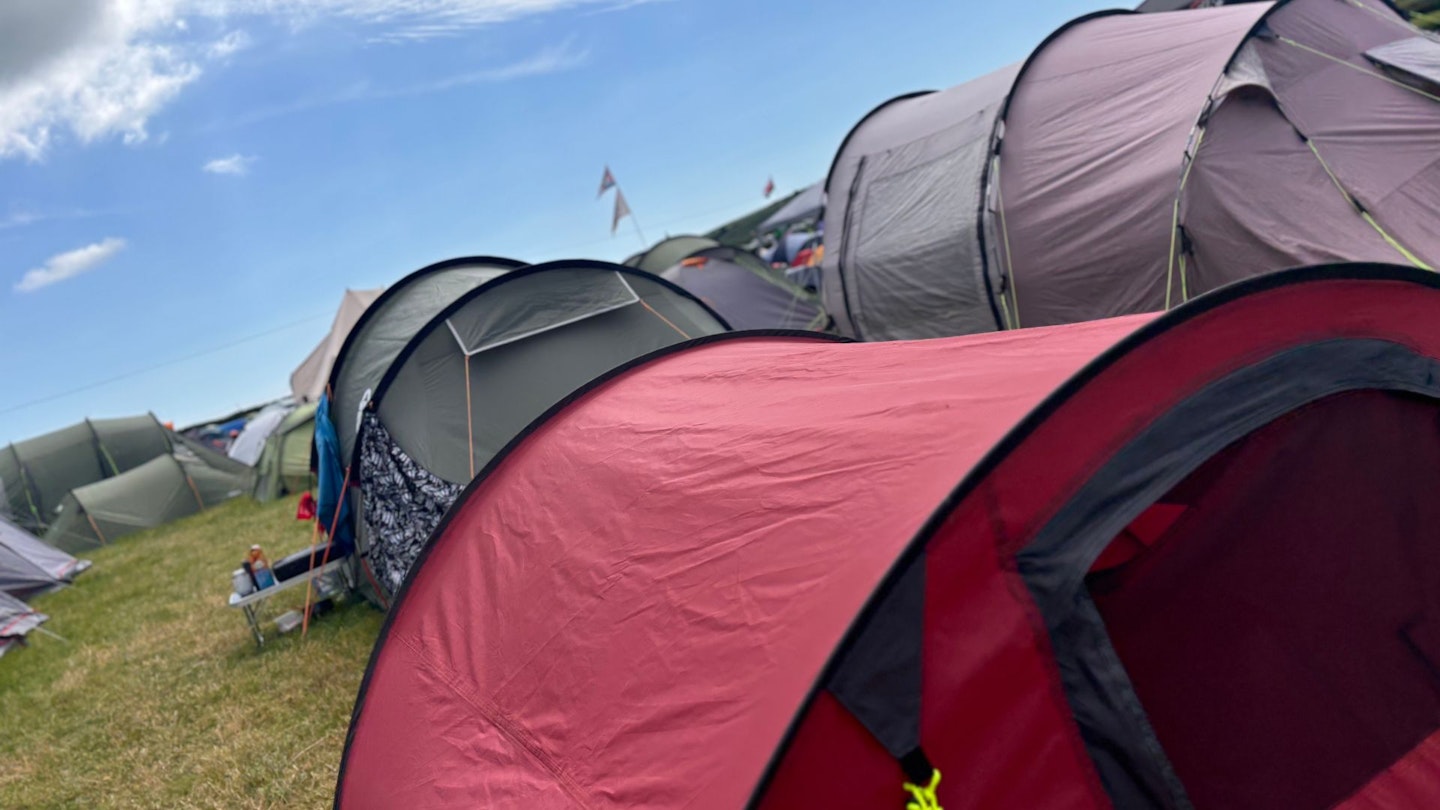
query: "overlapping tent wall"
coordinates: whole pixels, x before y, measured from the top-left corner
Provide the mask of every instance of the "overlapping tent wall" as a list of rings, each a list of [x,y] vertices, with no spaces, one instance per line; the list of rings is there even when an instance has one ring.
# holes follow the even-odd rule
[[[820,310],[816,296],[788,279],[782,271],[772,268],[754,254],[733,247],[714,247],[697,251],[663,272],[660,277],[685,289],[716,311],[736,330],[769,329],[824,329],[829,317]]]
[[[646,272],[604,262],[569,260],[537,265],[503,275],[461,296],[416,332],[376,386],[362,420],[353,476],[361,504],[358,560],[367,568],[360,580],[369,583],[382,605],[404,578],[420,546],[467,481],[531,421],[592,378],[659,347],[728,329],[726,322],[688,292]]]
[[[171,434],[150,414],[142,416],[111,419],[92,419],[46,434],[0,448],[0,490],[5,495],[1,504],[15,523],[36,534],[42,534],[55,519],[56,510],[70,490],[127,472],[170,450]]]
[[[254,497],[263,502],[271,501],[288,494],[305,491],[310,487],[313,479],[311,468],[311,452],[314,436],[316,403],[310,403],[291,410],[270,435],[256,465]]]
[[[411,273],[388,288],[362,314],[346,335],[332,366],[327,384],[329,419],[334,424],[340,442],[342,466],[350,463],[361,411],[388,368],[413,335],[435,316],[462,295],[507,272],[527,266],[522,262],[500,257],[465,257],[434,263]]]
[[[1343,260],[1393,261],[1440,267],[1440,235],[1431,217],[1440,202],[1440,166],[1432,159],[1440,134],[1440,84],[1425,74],[1440,47],[1379,0],[1283,0],[1170,14],[1100,13],[1070,23],[1041,44],[1028,61],[942,92],[912,94],[887,102],[861,121],[842,143],[828,178],[823,294],[842,333],[869,339],[921,338],[1068,322],[1167,308],[1232,281],[1298,264]]]
[[[172,450],[122,474],[74,489],[65,498],[44,537],[47,543],[72,553],[95,548],[137,531],[158,526],[201,511],[251,491],[253,486],[252,469],[177,436],[177,441]]]
[[[89,567],[89,561],[78,560],[65,552],[46,544],[23,529],[0,516],[0,591],[22,600],[63,586]]]
[[[1356,810],[1440,804],[1440,705],[1432,678],[1440,647],[1425,620],[1440,567],[1440,433],[1440,279],[1403,267],[1341,266],[1275,274],[1234,285],[1169,313],[933,341],[849,344],[749,335],[683,344],[588,386],[487,465],[436,531],[387,618],[358,696],[337,786],[337,808],[511,806],[557,810],[651,806],[702,809],[899,806],[907,783],[938,786],[935,807]]]
[[[299,402],[316,402],[323,393],[335,362],[348,335],[363,315],[366,309],[384,293],[383,289],[357,290],[346,289],[330,330],[292,374],[290,380],[292,393]]]

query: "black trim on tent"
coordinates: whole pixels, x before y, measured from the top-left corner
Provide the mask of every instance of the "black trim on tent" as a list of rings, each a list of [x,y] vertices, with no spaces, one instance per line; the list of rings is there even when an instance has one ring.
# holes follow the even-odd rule
[[[406,275],[388,287],[365,309],[347,334],[333,362],[326,384],[327,391],[333,392],[335,382],[356,336],[372,317],[378,313],[384,303],[414,282],[433,273],[459,266],[488,264],[500,267],[507,267],[512,271],[527,267],[528,263],[513,259],[491,256],[469,256],[448,259],[425,266]]]
[[[1303,406],[1335,394],[1359,390],[1397,391],[1440,399],[1440,362],[1391,341],[1339,337],[1295,346],[1266,357],[1215,380],[1172,407],[1111,455],[1015,557],[1019,573],[1043,616],[1068,700],[1094,762],[1118,806],[1186,806],[1184,788],[1173,772],[1085,586],[1084,578],[1095,559],[1138,514],[1227,446]],[[1148,802],[1141,804],[1141,782]]]
[[[1223,287],[1183,305],[1138,328],[1084,366],[1029,413],[978,461],[929,517],[871,594],[821,671],[788,726],[748,802],[747,810],[757,810],[812,706],[870,621],[874,618],[911,565],[924,551],[955,509],[1024,441],[1086,386],[1132,351],[1176,328],[1233,301],[1268,290],[1314,282],[1342,280],[1393,281],[1412,283],[1440,291],[1440,275],[1414,268],[1378,263],[1338,263],[1292,269],[1250,278]]]
[[[453,315],[476,298],[504,284],[542,272],[572,269],[583,269],[623,273],[653,282],[697,304],[726,330],[732,329],[728,322],[700,299],[685,289],[656,275],[640,269],[596,260],[575,259],[553,261],[524,267],[501,275],[467,292],[438,313],[415,333],[397,355],[375,387],[366,409],[373,411],[378,410],[381,401],[400,369],[419,346],[421,342]],[[354,444],[358,446],[361,431],[357,428]]]
[[[692,339],[661,348],[625,363],[595,378],[566,396],[534,420],[495,454],[457,497],[425,542],[400,587],[393,596],[364,673],[352,712],[338,771],[334,807],[339,809],[349,755],[364,702],[375,668],[390,633],[394,619],[407,598],[410,586],[425,563],[435,544],[471,496],[528,437],[579,400],[629,372],[672,355],[718,342],[767,338],[786,338],[834,343],[851,343],[851,339],[832,334],[799,330],[753,330],[737,332],[725,332]]]

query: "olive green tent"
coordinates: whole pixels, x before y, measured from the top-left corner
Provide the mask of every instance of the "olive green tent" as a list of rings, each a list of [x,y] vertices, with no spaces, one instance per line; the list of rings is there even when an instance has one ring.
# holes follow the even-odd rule
[[[311,446],[313,441],[316,404],[312,403],[294,409],[286,416],[269,436],[256,466],[256,483],[253,497],[263,502],[274,500],[284,495],[306,490],[311,486],[312,476],[310,464]]]
[[[55,518],[55,511],[67,494],[73,489],[122,474],[168,452],[171,446],[170,434],[151,413],[141,416],[112,419],[92,419],[49,433],[0,448],[0,512],[6,512],[13,521],[34,534],[41,534]]]
[[[198,512],[249,491],[251,487],[251,470],[246,466],[180,437],[176,437],[172,450],[120,475],[76,488],[66,495],[53,522],[44,537],[45,542],[71,553],[101,546],[129,533],[157,526]]]
[[[665,238],[641,253],[630,256],[622,264],[658,275],[675,264],[698,251],[721,246],[716,240],[704,236],[683,235]]]

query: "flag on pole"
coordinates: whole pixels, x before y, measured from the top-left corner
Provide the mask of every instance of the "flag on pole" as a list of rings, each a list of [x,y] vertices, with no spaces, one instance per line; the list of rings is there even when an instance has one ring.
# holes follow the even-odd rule
[[[597,195],[597,199],[602,196],[607,191],[611,188],[616,186],[616,181],[610,169],[606,165],[602,178]]]
[[[773,177],[770,177],[767,182],[764,188],[764,196],[767,200],[771,196],[775,188]]]
[[[612,222],[612,237],[618,227],[619,222],[625,217],[631,214],[631,210],[626,202],[622,192],[617,189]]]

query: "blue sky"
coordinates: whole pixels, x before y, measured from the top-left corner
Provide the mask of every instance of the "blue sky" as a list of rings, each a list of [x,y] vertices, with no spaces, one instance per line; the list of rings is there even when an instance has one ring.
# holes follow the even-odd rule
[[[1099,6],[1079,0],[1019,4],[952,0],[873,0],[818,3],[706,0],[8,0],[0,12],[0,346],[0,444],[80,420],[148,411],[183,425],[288,393],[288,375],[326,331],[344,288],[380,287],[424,264],[457,255],[495,254],[533,261],[577,256],[617,260],[643,246],[628,225],[610,237],[610,202],[594,199],[602,168],[610,165],[648,237],[703,230],[758,207],[767,176],[785,193],[822,178],[844,133],[873,105],[901,92],[952,85],[1023,57],[1056,26]]]

